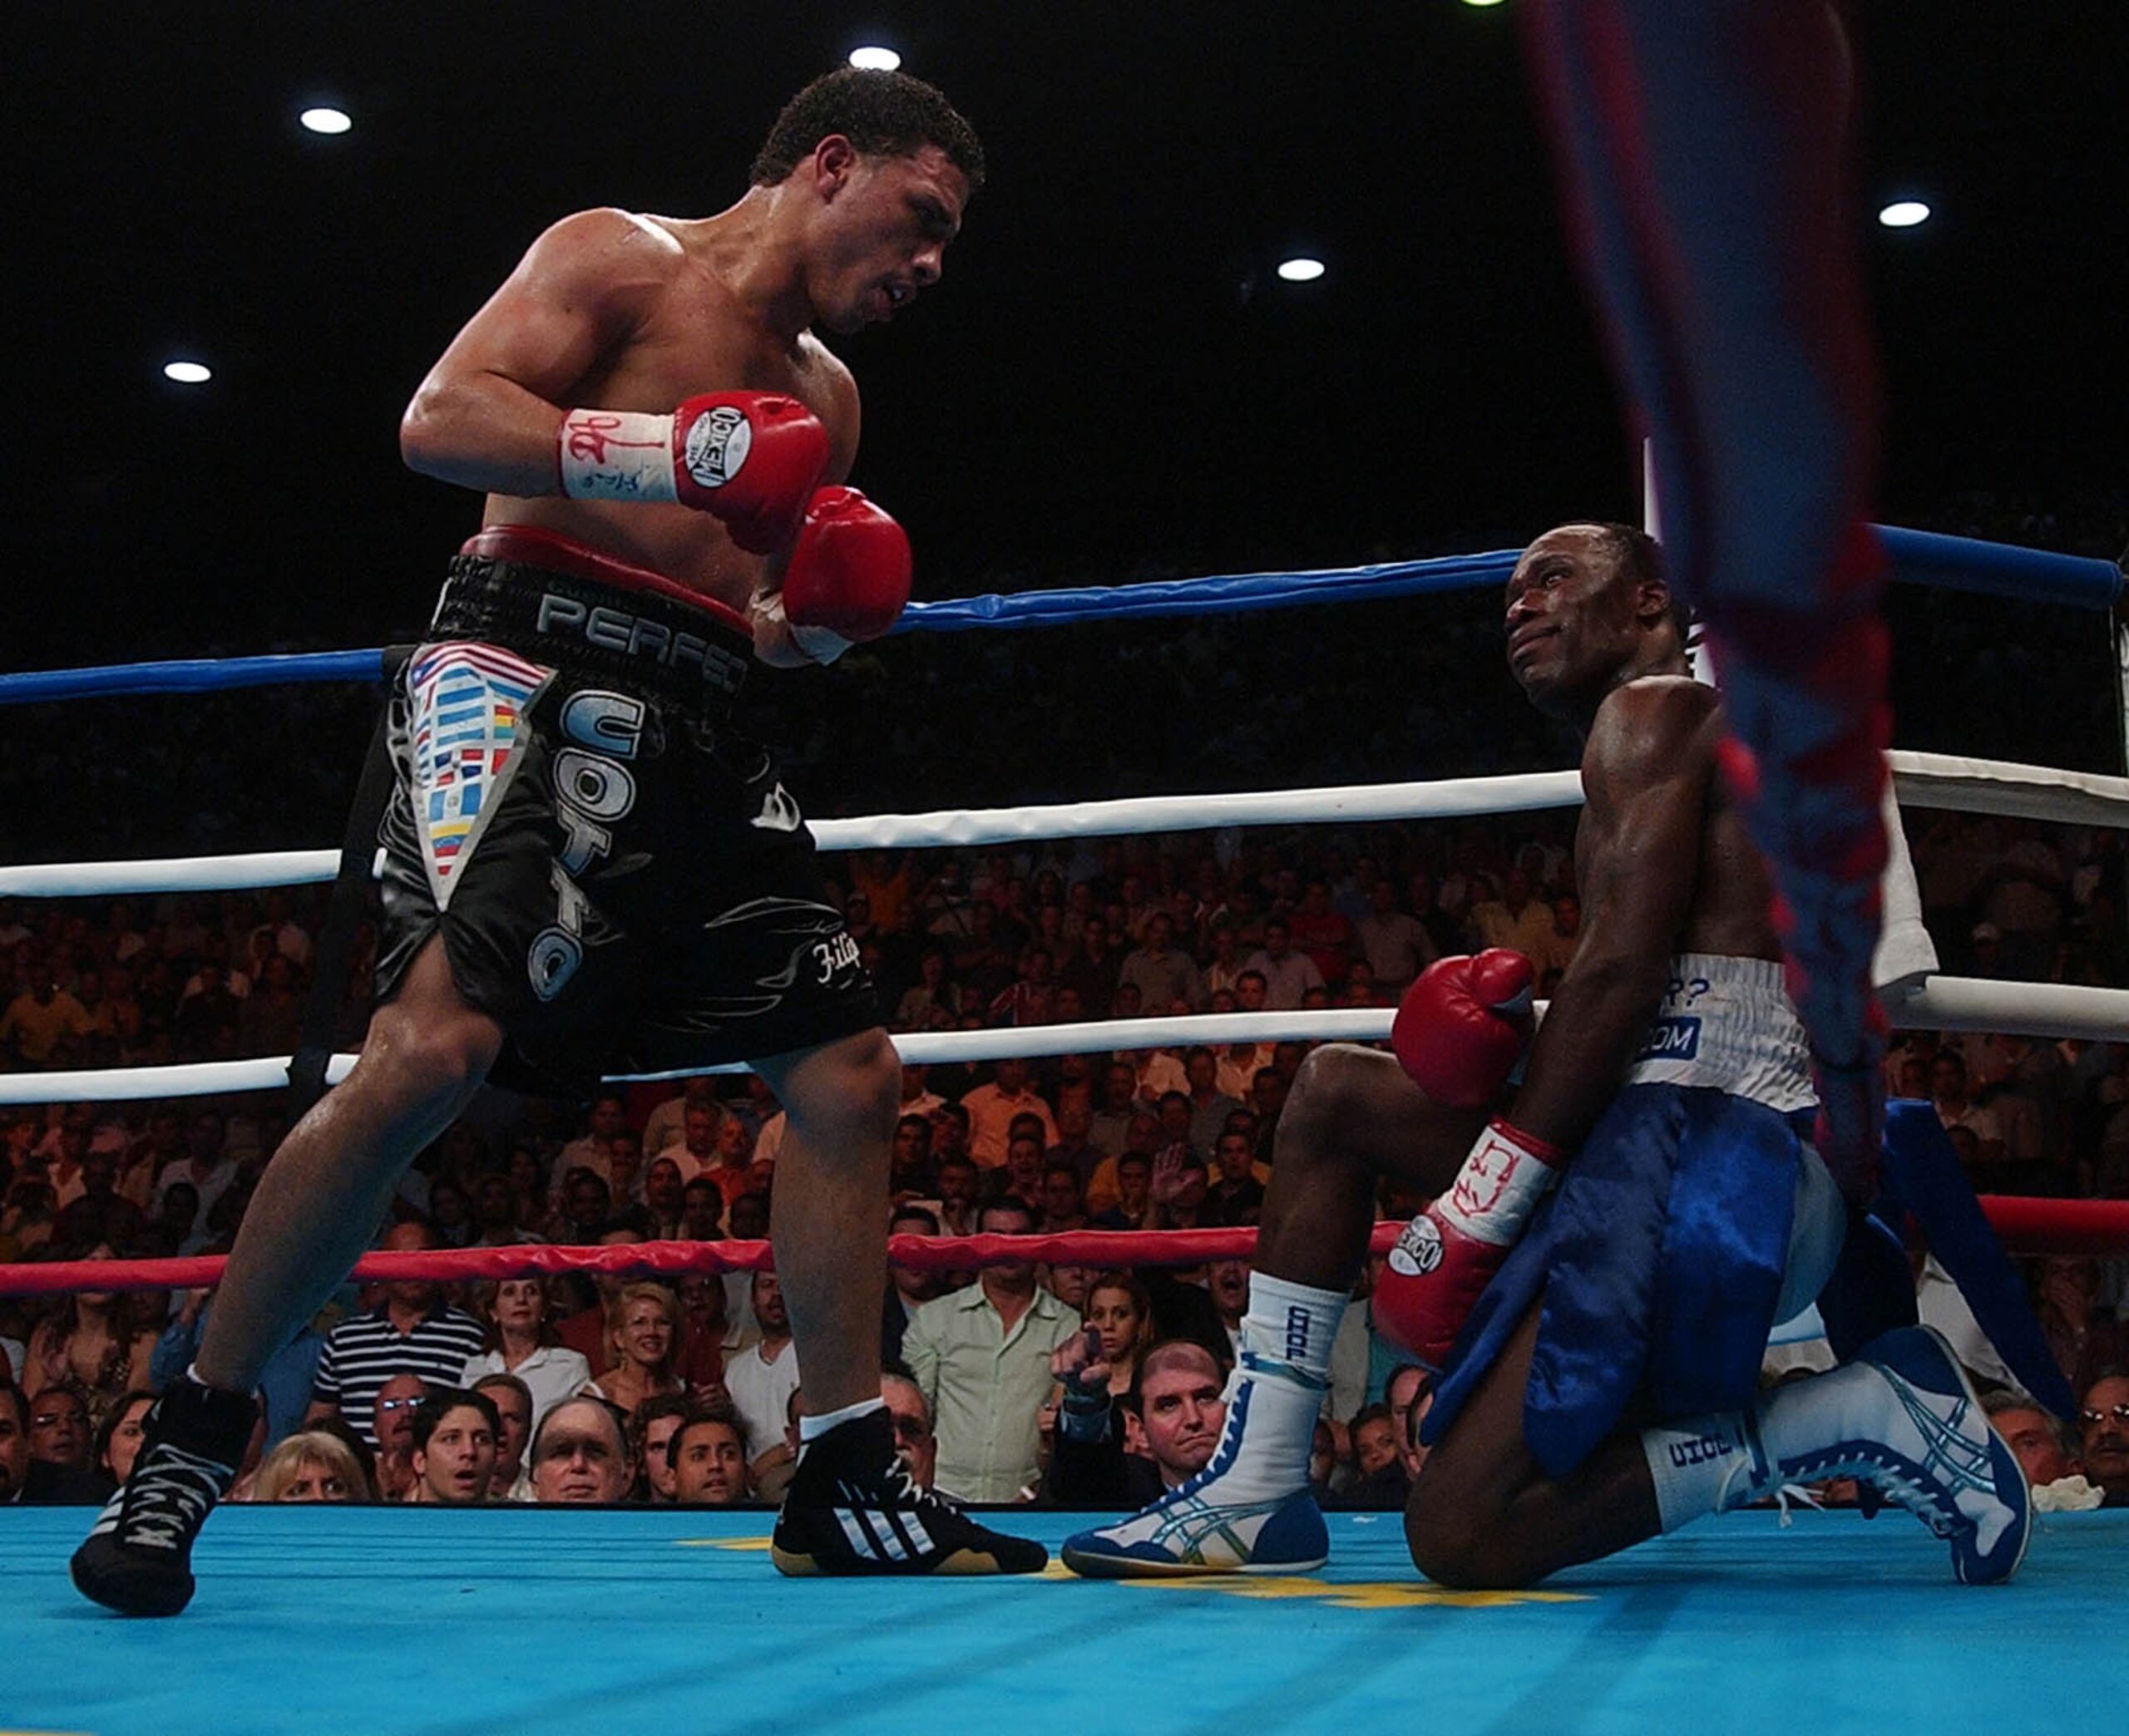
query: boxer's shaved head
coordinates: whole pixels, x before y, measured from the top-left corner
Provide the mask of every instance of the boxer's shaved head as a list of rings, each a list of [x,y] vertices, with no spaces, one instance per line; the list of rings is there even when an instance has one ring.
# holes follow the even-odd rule
[[[936,87],[905,74],[843,67],[813,81],[784,106],[753,166],[750,178],[758,186],[780,184],[826,137],[841,134],[860,152],[869,155],[914,155],[927,145],[937,146],[966,179],[971,195],[981,188],[986,173],[983,148],[972,127]]]

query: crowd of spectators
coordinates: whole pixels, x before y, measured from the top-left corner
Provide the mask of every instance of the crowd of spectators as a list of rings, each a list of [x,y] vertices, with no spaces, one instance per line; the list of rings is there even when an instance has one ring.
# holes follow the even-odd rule
[[[1103,1021],[1185,1012],[1387,1005],[1434,957],[1499,944],[1529,954],[1547,985],[1571,961],[1578,935],[1568,816],[1544,813],[1466,821],[1185,834],[1035,848],[854,855],[830,864],[891,1028],[901,1032],[1091,1025],[1083,1049],[1047,1059],[906,1067],[893,1149],[891,1229],[921,1235],[1251,1225],[1261,1211],[1282,1109],[1307,1043],[1103,1049]],[[804,1387],[774,1273],[661,1280],[578,1275],[451,1286],[407,1282],[348,1292],[266,1371],[252,1498],[773,1501],[790,1477]],[[913,1468],[959,1499],[1119,1506],[1188,1475],[1210,1452],[1249,1277],[1244,1261],[1131,1271],[1017,1262],[940,1275],[897,1268],[882,1304],[884,1385]],[[392,1249],[758,1239],[766,1230],[783,1118],[763,1083],[746,1076],[616,1089],[582,1105],[487,1091],[409,1173],[379,1243]],[[13,974],[0,1043],[13,1070],[165,1063],[288,1051],[304,999],[322,905],[311,893],[25,904],[0,909],[0,945]],[[6,1114],[0,1260],[188,1254],[226,1248],[284,1122],[275,1095],[143,1104],[57,1103]],[[2120,833],[1916,811],[1908,816],[1924,911],[1948,969],[1987,977],[2129,985]],[[1930,1100],[1983,1191],[2129,1196],[2129,1046],[1905,1032],[1887,1060],[1889,1088]],[[22,1403],[17,1457],[54,1468],[7,1484],[26,1499],[86,1498],[124,1466],[146,1397],[187,1364],[212,1304],[205,1293],[113,1293],[0,1300],[0,1334]],[[2041,1319],[2089,1414],[2080,1440],[2007,1393],[2003,1414],[2114,1497],[2129,1502],[2129,1287],[2123,1264],[2052,1259],[2030,1269]],[[1396,1506],[1417,1466],[1425,1385],[1370,1324],[1365,1278],[1340,1345],[1316,1467],[1326,1501]],[[343,1040],[359,1042],[363,985],[345,997]],[[1978,1374],[2008,1378],[1970,1329],[1964,1341]],[[1383,1213],[1405,1216],[1421,1201],[1386,1188]],[[1924,1303],[1949,1290],[1924,1267]]]
[[[817,814],[1525,769],[1571,763],[1570,746],[1523,706],[1501,671],[1495,600],[1434,599],[1283,617],[893,643],[749,702]],[[1498,944],[1523,949],[1549,985],[1578,941],[1567,814],[1344,828],[1232,831],[1009,849],[868,854],[829,860],[889,1028],[903,1032],[1074,1025],[1183,1012],[1386,1005],[1434,957]],[[729,1502],[774,1500],[792,1473],[804,1387],[773,1272],[663,1280],[602,1275],[348,1288],[266,1370],[248,1499]],[[1185,1270],[1012,1263],[938,1274],[897,1268],[882,1300],[883,1391],[913,1476],[963,1501],[1124,1506],[1190,1475],[1211,1454],[1249,1269],[1235,1260]],[[1280,1114],[1307,1043],[1110,1050],[1096,1030],[1069,1056],[905,1068],[887,1228],[941,1235],[1252,1224],[1262,1209]],[[763,1083],[743,1075],[562,1102],[486,1091],[407,1176],[378,1243],[397,1249],[758,1239],[766,1234],[783,1119]],[[286,1054],[295,1047],[324,908],[322,888],[242,895],[0,905],[0,1068],[26,1073]],[[24,858],[283,847],[333,838],[372,701],[360,692],[301,688],[273,696],[300,728],[248,729],[254,695],[185,700],[156,728],[92,706],[37,713],[45,746],[0,767],[0,804],[40,819]],[[286,1122],[278,1094],[0,1111],[0,1262],[225,1250]],[[0,1502],[88,1499],[126,1473],[150,1396],[187,1365],[213,1305],[206,1293],[81,1292],[55,1300],[0,1297]],[[1948,971],[2129,988],[2122,834],[1910,810],[1907,820],[1928,923]],[[1887,1060],[1889,1089],[1929,1097],[1983,1191],[2129,1197],[2129,1046],[1905,1032]],[[2120,753],[2103,639],[2089,619],[2040,610],[2008,635],[1981,604],[1900,598],[1902,742],[2111,770]],[[2112,1502],[2129,1503],[2129,1263],[2051,1259],[2029,1267],[2035,1302],[2084,1416],[2067,1434],[2013,1390],[1991,1403],[2038,1482],[2084,1476]],[[1339,1346],[1313,1473],[1326,1502],[1395,1507],[1417,1469],[1426,1383],[1371,1326],[1364,1275]],[[338,999],[338,1048],[359,1044],[370,994],[367,935]],[[2062,545],[2067,534],[1977,511],[1946,528]],[[1925,1265],[1919,1295],[1957,1330],[1957,1296]],[[2003,682],[2026,703],[1977,711],[1976,691]],[[1984,1378],[2004,1374],[1972,1330],[1959,1341]],[[1423,1203],[1386,1188],[1386,1216]],[[961,748],[980,714],[985,754]]]

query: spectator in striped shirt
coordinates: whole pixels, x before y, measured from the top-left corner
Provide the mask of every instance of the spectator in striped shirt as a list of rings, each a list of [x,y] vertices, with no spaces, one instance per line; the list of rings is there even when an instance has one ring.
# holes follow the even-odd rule
[[[379,1307],[343,1321],[327,1336],[304,1423],[338,1415],[348,1420],[373,1448],[378,1444],[373,1423],[376,1398],[388,1377],[409,1373],[433,1385],[455,1388],[469,1359],[486,1349],[483,1326],[472,1315],[444,1302],[441,1286],[431,1280],[398,1280],[383,1286],[384,1300]],[[424,1224],[394,1225],[384,1240],[385,1251],[427,1251],[439,1245],[434,1231]]]

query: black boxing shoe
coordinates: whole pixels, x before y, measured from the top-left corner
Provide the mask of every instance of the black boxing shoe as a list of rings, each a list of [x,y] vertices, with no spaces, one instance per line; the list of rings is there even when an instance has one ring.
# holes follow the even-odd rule
[[[895,1448],[891,1416],[883,1408],[841,1423],[805,1446],[773,1529],[770,1554],[778,1571],[788,1576],[1028,1574],[1041,1571],[1049,1560],[1043,1545],[995,1532],[976,1524],[946,1498],[916,1485]]]
[[[84,1596],[118,1613],[131,1615],[171,1615],[185,1609],[195,1588],[189,1562],[192,1546],[210,1512],[232,1485],[259,1413],[255,1398],[209,1388],[188,1375],[180,1378],[157,1402],[145,1421],[143,1443],[129,1480],[112,1496],[70,1563],[73,1582]]]

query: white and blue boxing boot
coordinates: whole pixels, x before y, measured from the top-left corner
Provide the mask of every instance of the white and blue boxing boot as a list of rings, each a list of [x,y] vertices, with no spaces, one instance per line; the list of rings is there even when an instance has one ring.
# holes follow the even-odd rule
[[[1242,1351],[1230,1387],[1222,1438],[1204,1469],[1119,1524],[1075,1534],[1063,1545],[1062,1560],[1075,1573],[1096,1577],[1148,1577],[1216,1574],[1291,1575],[1311,1571],[1328,1560],[1328,1531],[1307,1483],[1313,1431],[1328,1388],[1330,1349],[1347,1300],[1344,1295],[1291,1283],[1260,1272],[1252,1275],[1250,1309],[1242,1323]]]
[[[2009,1579],[2023,1560],[2030,1533],[2031,1510],[2026,1478],[2014,1455],[1995,1433],[1949,1345],[1932,1329],[1914,1326],[1884,1334],[1841,1368],[1778,1389],[1747,1411],[1649,1430],[1642,1435],[1666,1532],[1708,1512],[1732,1508],[1799,1485],[1852,1477],[1914,1515],[1951,1546],[1954,1570],[1962,1583],[1991,1584]]]

